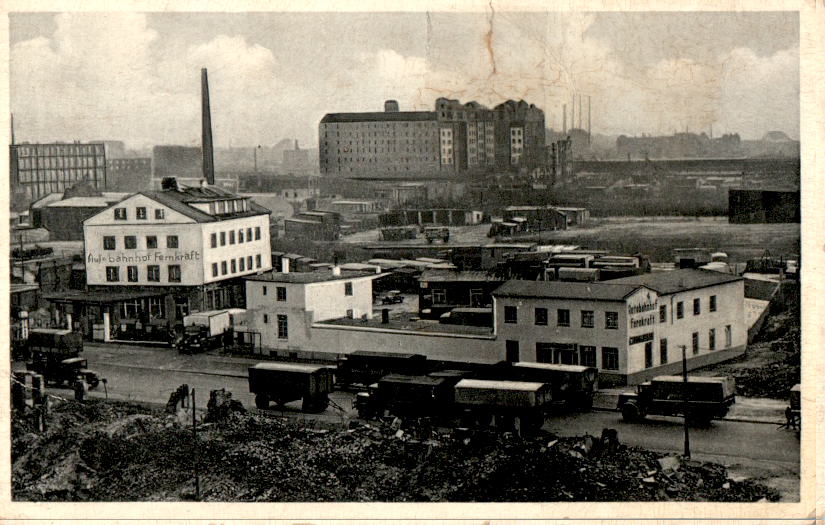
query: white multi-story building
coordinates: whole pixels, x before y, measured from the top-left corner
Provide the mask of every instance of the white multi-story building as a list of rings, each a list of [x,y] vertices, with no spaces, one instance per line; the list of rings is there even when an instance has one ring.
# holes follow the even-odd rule
[[[269,231],[269,211],[248,199],[212,186],[178,188],[174,185],[168,189],[135,193],[86,219],[83,224],[87,291],[84,296],[97,298],[93,308],[80,297],[57,299],[66,303],[73,303],[72,314],[89,317],[86,324],[101,323],[126,328],[133,323],[142,330],[151,321],[172,326],[189,312],[245,306],[243,277],[271,270],[271,247]],[[102,313],[108,314],[104,323]]]
[[[248,320],[251,330],[261,334],[261,346],[266,350],[296,351],[313,349],[311,327],[314,322],[345,317],[356,319],[363,318],[372,319],[372,280],[378,275],[374,272],[342,272],[339,267],[328,271],[303,272],[299,273],[268,272],[246,278],[246,289]]]
[[[531,361],[587,365],[599,368],[602,384],[637,383],[653,376],[681,371],[683,346],[690,369],[728,359],[744,351],[748,339],[744,313],[744,281],[738,277],[705,270],[684,269],[670,272],[655,273],[596,283],[509,281],[493,292],[496,338],[503,347],[505,359],[512,361]]]

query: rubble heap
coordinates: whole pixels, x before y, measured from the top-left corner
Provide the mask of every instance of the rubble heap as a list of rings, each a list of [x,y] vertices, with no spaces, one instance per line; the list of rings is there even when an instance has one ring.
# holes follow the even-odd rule
[[[13,436],[13,495],[16,500],[45,501],[175,501],[193,496],[193,460],[199,460],[201,499],[213,501],[612,501],[739,501],[776,500],[779,494],[753,480],[730,479],[723,466],[690,461],[622,445],[619,436],[608,430],[601,436],[557,439],[551,436],[524,439],[508,434],[459,429],[448,431],[396,420],[372,424],[349,423],[348,427],[315,428],[274,417],[234,411],[220,422],[200,424],[197,444],[193,440],[191,427],[161,410],[92,400],[83,405],[70,401],[53,406],[45,432],[39,433],[25,424],[25,414],[15,414]],[[221,395],[216,406],[230,400]]]

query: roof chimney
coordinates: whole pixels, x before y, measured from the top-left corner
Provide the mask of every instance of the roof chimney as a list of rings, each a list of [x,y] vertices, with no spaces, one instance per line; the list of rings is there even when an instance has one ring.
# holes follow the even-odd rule
[[[202,67],[201,74],[202,100],[202,166],[204,178],[209,185],[214,185],[214,168],[212,131],[207,69]]]
[[[397,101],[395,100],[386,100],[384,106],[384,111],[387,112],[399,112],[399,105]]]

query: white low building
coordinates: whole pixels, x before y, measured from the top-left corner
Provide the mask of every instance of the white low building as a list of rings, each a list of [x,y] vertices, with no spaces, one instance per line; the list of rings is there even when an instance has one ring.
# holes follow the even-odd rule
[[[531,361],[588,365],[599,368],[601,384],[634,384],[656,375],[681,371],[682,351],[684,346],[689,369],[729,359],[743,352],[747,343],[747,329],[744,306],[744,281],[738,277],[705,270],[684,269],[663,273],[653,273],[596,283],[509,281],[493,292],[496,338],[506,359],[512,361]]]

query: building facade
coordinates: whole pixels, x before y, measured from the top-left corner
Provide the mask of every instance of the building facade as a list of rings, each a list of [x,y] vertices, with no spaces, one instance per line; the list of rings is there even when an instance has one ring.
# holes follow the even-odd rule
[[[373,272],[344,272],[334,268],[329,271],[298,273],[269,272],[246,278],[247,309],[249,313],[250,329],[261,334],[261,347],[268,350],[305,350],[310,347],[311,325],[315,322],[344,317],[355,318],[372,318],[372,281],[377,275]]]
[[[31,202],[53,192],[62,192],[79,181],[86,180],[95,188],[102,189],[106,186],[106,160],[104,144],[100,143],[75,143],[11,144],[10,149],[11,192],[22,191]]]
[[[747,343],[747,329],[744,313],[744,284],[741,278],[703,270],[685,269],[655,274],[648,274],[598,283],[551,282],[543,281],[509,281],[493,293],[496,336],[507,360],[576,364],[598,367],[602,385],[634,384],[658,375],[678,372],[681,368],[682,349],[684,345],[689,369],[725,360],[743,352]]]
[[[107,158],[107,179],[106,188],[112,191],[125,192],[136,192],[152,189],[152,159],[149,157],[142,157],[138,158]]]
[[[319,156],[321,173],[328,175],[344,175],[368,173],[391,173],[424,174],[437,172],[452,173],[479,171],[531,169],[546,164],[544,118],[543,111],[528,102],[510,100],[490,109],[475,102],[463,104],[456,100],[438,98],[433,112],[400,112],[396,101],[386,101],[384,112],[336,113],[324,115],[319,127]]]

